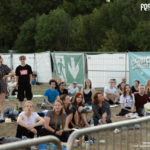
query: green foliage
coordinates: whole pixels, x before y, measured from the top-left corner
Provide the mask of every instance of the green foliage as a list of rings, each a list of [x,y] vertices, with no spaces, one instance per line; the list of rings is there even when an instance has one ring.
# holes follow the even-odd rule
[[[13,47],[19,51],[17,52],[22,52],[27,53],[36,51],[35,50],[35,42],[34,37],[36,32],[35,27],[36,29],[36,20],[33,18],[30,19],[23,24],[20,29],[20,33],[18,35],[17,39],[15,43],[15,47]]]
[[[149,3],[149,0],[124,0],[126,1],[118,0],[111,0],[111,3],[106,3],[105,0],[36,0],[0,0],[0,49],[6,50],[14,48],[18,50],[18,52],[30,52],[51,50],[56,51],[76,50],[79,51],[126,51],[126,50],[133,51],[138,51],[140,50],[147,51],[150,49],[149,38],[150,32],[149,30],[150,24],[149,20],[150,16],[149,10],[148,12],[140,11],[140,3]]]
[[[37,32],[35,36],[36,46],[36,48],[44,51],[48,49],[55,50],[59,50],[61,51],[66,50],[66,49],[68,45],[68,37],[70,25],[70,19],[69,15],[62,9],[58,8],[55,10],[51,11],[48,15],[44,14],[37,18],[37,23],[36,30]]]
[[[17,36],[18,33],[19,35],[19,30],[20,28],[24,23],[26,21],[33,17],[34,17],[38,14],[47,13],[52,9],[55,9],[57,6],[62,4],[62,1],[60,0],[0,0],[0,41],[0,48],[3,49],[12,49],[16,40]]]
[[[139,22],[139,23],[136,28],[132,33],[131,40],[135,47],[134,51],[135,50],[144,51],[149,51],[150,49],[150,21],[145,21],[143,22]]]
[[[102,4],[106,2],[105,0],[63,0],[63,6],[64,10],[72,16],[76,16],[80,14],[88,14],[92,12],[94,8],[99,8]]]

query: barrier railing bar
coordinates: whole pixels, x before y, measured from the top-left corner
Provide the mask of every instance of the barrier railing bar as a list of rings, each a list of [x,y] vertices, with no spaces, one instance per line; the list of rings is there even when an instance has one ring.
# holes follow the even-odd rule
[[[115,139],[114,132],[112,132],[112,146],[113,150],[115,150]]]
[[[136,131],[134,127],[134,142],[133,146],[134,150],[136,149],[135,144],[136,146]]]
[[[146,121],[146,144],[148,141],[148,133],[147,135],[148,128],[147,130],[148,125],[148,121]],[[149,148],[147,147],[146,147],[146,150]]]
[[[128,148],[128,129],[127,127],[126,136],[126,150],[130,150]]]
[[[122,150],[122,129],[120,129],[120,150]]]
[[[0,146],[0,150],[10,150],[10,149],[12,150],[21,148],[25,148],[35,145],[37,145],[52,142],[50,143],[54,143],[56,146],[57,150],[61,150],[61,147],[60,140],[54,136],[45,136],[43,137],[38,138],[23,140],[24,141],[19,141],[11,143],[5,144]]]
[[[105,133],[106,131],[105,138],[105,142],[106,142],[105,146],[105,150],[109,149],[108,148],[107,146],[108,144],[108,135],[107,137],[108,133],[107,135],[108,131],[106,129]]]
[[[102,130],[110,129],[118,127],[126,126],[143,122],[148,121],[150,120],[150,116],[148,116],[146,117],[141,118],[130,120],[131,121],[127,120],[127,121],[116,122],[109,124],[96,126],[82,129],[75,131],[71,134],[67,142],[67,149],[70,150],[71,150],[72,146],[72,144],[75,138],[85,134],[86,132],[86,134],[96,132]]]

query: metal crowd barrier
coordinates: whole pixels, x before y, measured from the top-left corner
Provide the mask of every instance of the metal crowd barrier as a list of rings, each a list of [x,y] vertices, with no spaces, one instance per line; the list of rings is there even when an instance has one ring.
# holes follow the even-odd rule
[[[45,136],[43,137],[42,137],[31,139],[20,141],[15,142],[6,144],[0,145],[0,150],[15,150],[13,149],[17,150],[23,148],[29,148],[34,145],[38,145],[47,143],[51,143],[55,144],[57,150],[61,150],[61,144],[59,139],[53,136]]]
[[[150,116],[146,117],[144,117],[136,119],[129,120],[117,122],[109,124],[96,126],[82,129],[74,131],[70,136],[67,143],[67,150],[74,150],[72,149],[79,150],[150,150]],[[88,140],[84,138],[88,136]]]

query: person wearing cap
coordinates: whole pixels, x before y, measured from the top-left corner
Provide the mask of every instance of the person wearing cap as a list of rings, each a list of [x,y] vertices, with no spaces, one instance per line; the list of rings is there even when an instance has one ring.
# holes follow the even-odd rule
[[[139,116],[144,116],[144,104],[146,104],[148,102],[149,98],[147,94],[145,94],[145,86],[143,85],[139,85],[139,93],[136,93],[135,96],[135,100],[136,112],[137,112]]]
[[[79,88],[77,87],[77,83],[78,82],[74,81],[73,84],[68,87],[68,93],[72,98],[78,91],[79,93]]]

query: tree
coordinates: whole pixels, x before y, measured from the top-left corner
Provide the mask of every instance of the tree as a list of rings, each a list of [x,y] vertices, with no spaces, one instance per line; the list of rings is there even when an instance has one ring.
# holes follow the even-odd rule
[[[15,40],[16,42],[17,35],[20,31],[19,30],[20,28],[24,23],[26,21],[33,17],[36,17],[36,15],[44,13],[49,13],[50,10],[57,8],[57,6],[61,5],[62,4],[62,0],[21,0],[0,0],[0,41],[0,48],[3,49],[12,49],[12,47],[14,47]]]
[[[136,50],[139,51],[149,51],[150,49],[150,39],[149,41],[150,37],[150,21],[142,21],[144,22],[139,22],[136,28],[132,33],[131,37],[131,41],[134,45],[135,48],[134,51]]]
[[[36,30],[36,20],[33,18],[30,19],[23,24],[20,29],[20,33],[18,34],[17,39],[15,43],[14,49],[18,50],[16,51],[19,52],[25,52],[23,53],[35,52],[35,42],[34,37],[36,32],[35,28]]]
[[[99,8],[103,3],[107,3],[106,2],[105,0],[63,0],[63,4],[62,6],[66,12],[70,14],[72,16],[76,16],[85,14],[89,14],[94,10],[92,9]]]
[[[68,36],[70,28],[70,16],[62,9],[58,8],[55,10],[51,11],[48,15],[44,14],[38,17],[37,19],[37,23],[36,30],[37,32],[35,36],[36,46],[36,48],[42,51],[44,51],[48,49],[53,50],[55,50],[62,51],[67,49],[68,45],[69,36]]]

